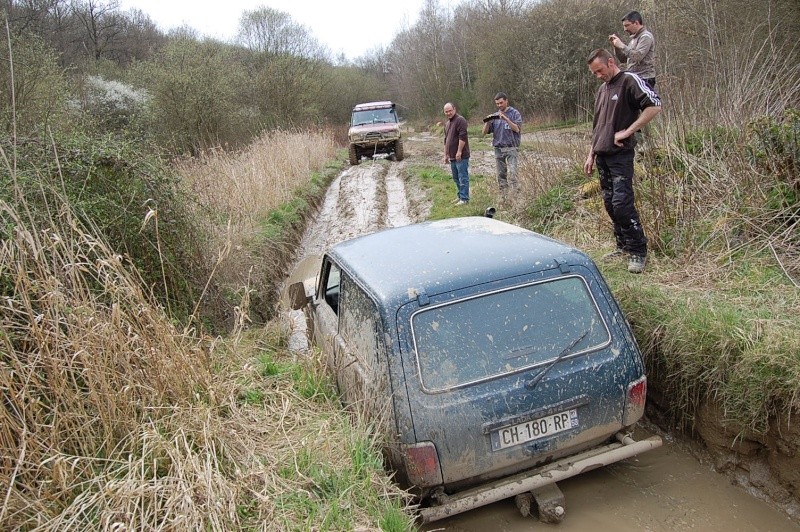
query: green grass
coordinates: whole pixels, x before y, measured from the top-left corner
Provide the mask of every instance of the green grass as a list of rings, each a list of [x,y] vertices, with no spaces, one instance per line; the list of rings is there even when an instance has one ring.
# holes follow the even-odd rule
[[[486,208],[490,206],[496,205],[496,198],[489,192],[487,184],[487,177],[480,174],[470,174],[470,201],[468,205],[459,206],[452,204],[457,196],[457,189],[450,173],[445,171],[438,167],[428,166],[415,166],[410,169],[420,180],[428,193],[428,197],[433,203],[429,216],[429,220],[435,220],[463,216],[483,216]]]
[[[350,427],[348,419],[339,419],[343,423],[333,428],[337,433],[345,435],[347,442],[345,453],[349,454],[350,459],[342,462],[333,462],[324,452],[311,445],[298,450],[292,467],[284,466],[279,470],[285,479],[298,483],[303,489],[283,494],[277,502],[282,511],[292,515],[294,522],[319,523],[321,530],[352,530],[357,526],[355,509],[365,512],[379,525],[381,530],[403,532],[413,530],[413,524],[400,501],[393,502],[383,499],[375,489],[374,482],[378,476],[384,476],[383,465],[374,443],[364,438],[366,433],[362,427]]]
[[[635,333],[646,356],[649,372],[658,378],[658,385],[672,396],[680,421],[689,428],[701,398],[713,397],[720,403],[730,426],[758,432],[766,430],[770,418],[791,406],[800,387],[800,332],[796,326],[797,315],[781,315],[778,308],[769,308],[767,301],[746,295],[747,285],[742,283],[725,290],[708,290],[655,284],[645,276],[632,277],[618,268],[606,268],[605,274],[634,328]],[[766,296],[766,290],[758,284],[760,292]]]
[[[550,233],[554,225],[564,220],[567,215],[574,209],[574,193],[571,188],[564,186],[558,186],[550,189],[529,203],[527,209],[527,214],[531,222],[530,228],[534,231],[544,234]]]
[[[395,532],[414,530],[412,513],[407,511],[409,498],[391,483],[384,469],[380,446],[372,430],[343,410],[331,378],[327,373],[321,353],[315,351],[309,356],[294,356],[287,352],[287,331],[272,322],[266,329],[255,329],[244,333],[236,346],[226,346],[237,354],[220,370],[237,372],[241,408],[247,409],[250,427],[264,412],[275,417],[263,420],[257,431],[269,435],[274,442],[255,442],[263,457],[259,460],[268,472],[266,488],[259,483],[259,497],[250,497],[246,489],[237,501],[236,512],[240,529],[257,529],[265,511],[265,499],[274,504],[268,529],[293,530],[352,530],[365,527]]]
[[[664,164],[663,158],[637,158],[637,175],[645,176],[636,187],[644,222],[650,221],[651,260],[646,273],[636,277],[627,272],[625,262],[600,266],[632,326],[646,359],[651,389],[659,391],[677,424],[691,431],[698,409],[707,401],[717,402],[732,433],[762,434],[774,420],[799,406],[800,360],[800,292],[771,250],[752,235],[758,218],[748,218],[749,214],[770,213],[768,222],[789,224],[798,194],[783,182],[764,182],[760,205],[740,204],[752,191],[738,184],[723,187],[726,197],[707,199],[717,205],[724,198],[728,203],[701,216],[676,209],[675,187],[693,187],[689,199],[698,202],[703,194],[713,194],[725,176],[711,173],[720,169],[711,164],[702,174],[684,175],[685,167]],[[535,185],[524,189],[512,211],[498,212],[498,217],[575,245],[597,258],[614,246],[609,223],[598,194],[585,197],[580,187],[587,179],[576,172],[577,165],[566,165],[560,173],[528,164],[520,175],[521,182]],[[436,167],[420,166],[414,168],[433,203],[430,219],[483,214],[483,209],[494,200],[491,177],[471,175],[472,203],[466,209],[451,205],[456,189],[448,172]],[[797,260],[792,258],[792,239],[787,237],[782,257],[789,272],[798,272]],[[563,146],[541,143],[527,157],[554,155]],[[471,138],[473,152],[489,148],[491,136]],[[749,237],[732,247],[732,240]],[[554,129],[545,125],[534,129]]]

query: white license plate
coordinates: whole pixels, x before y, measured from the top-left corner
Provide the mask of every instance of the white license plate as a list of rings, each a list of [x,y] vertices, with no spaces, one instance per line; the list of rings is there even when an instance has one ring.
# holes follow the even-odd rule
[[[494,451],[529,442],[568,430],[579,427],[577,409],[569,410],[500,429],[491,433],[492,450]]]

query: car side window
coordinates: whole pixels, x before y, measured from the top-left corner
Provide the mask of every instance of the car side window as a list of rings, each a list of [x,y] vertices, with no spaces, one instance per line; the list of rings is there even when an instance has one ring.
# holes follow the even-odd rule
[[[339,311],[340,287],[340,279],[341,275],[339,267],[328,260],[324,269],[324,273],[321,287],[323,292],[322,295],[326,303],[330,306],[334,313],[338,315]]]
[[[343,289],[343,298],[341,306],[341,322],[340,333],[351,348],[354,355],[368,368],[376,368],[378,363],[377,357],[378,347],[377,341],[379,322],[378,312],[375,304],[360,287],[358,287],[346,274],[342,276],[341,282]]]

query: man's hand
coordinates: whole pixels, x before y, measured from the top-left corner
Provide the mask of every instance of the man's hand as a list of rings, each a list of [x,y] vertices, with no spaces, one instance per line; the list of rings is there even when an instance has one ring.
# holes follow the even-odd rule
[[[609,41],[615,48],[619,48],[621,49],[625,47],[625,45],[619,37],[615,34],[611,34],[609,37]]]
[[[614,133],[614,143],[616,146],[623,147],[623,140],[631,136],[632,133],[629,133],[627,129]]]
[[[594,166],[594,162],[595,158],[594,154],[590,153],[587,158],[584,164],[584,172],[587,176],[591,176]]]

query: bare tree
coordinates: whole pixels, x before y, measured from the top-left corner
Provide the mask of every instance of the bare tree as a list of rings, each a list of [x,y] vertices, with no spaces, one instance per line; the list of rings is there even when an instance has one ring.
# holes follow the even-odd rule
[[[293,21],[289,14],[268,7],[262,7],[252,11],[245,11],[241,17],[237,41],[248,50],[241,56],[250,80],[246,92],[246,100],[257,109],[261,121],[268,126],[291,126],[298,122],[306,123],[319,117],[319,97],[327,66],[327,50],[319,44],[307,28]]]
[[[471,77],[467,72],[465,63],[456,48],[460,39],[454,32],[452,16],[448,10],[440,6],[438,0],[426,0],[415,25],[400,32],[391,43],[388,59],[392,66],[391,75],[392,88],[400,101],[423,116],[438,112],[444,102],[450,99],[463,88],[467,79]]]
[[[261,7],[252,11],[245,11],[240,18],[239,26],[238,41],[252,51],[264,53],[270,55],[290,55],[298,57],[319,59],[325,56],[325,50],[317,41],[306,27],[293,21],[289,14],[269,7]]]
[[[84,32],[80,36],[83,45],[91,56],[96,60],[101,59],[122,31],[121,24],[121,18],[118,14],[119,4],[117,0],[109,0],[105,2],[101,0],[72,0],[71,6],[72,13],[79,22]]]

